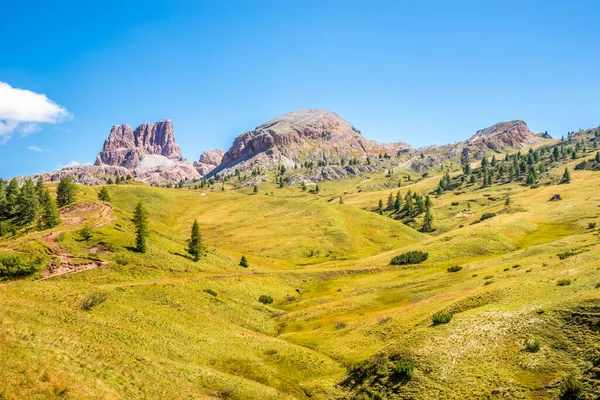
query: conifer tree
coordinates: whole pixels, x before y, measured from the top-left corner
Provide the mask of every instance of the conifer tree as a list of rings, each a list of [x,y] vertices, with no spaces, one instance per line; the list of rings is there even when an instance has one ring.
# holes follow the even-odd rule
[[[149,235],[149,220],[147,212],[141,200],[137,205],[135,210],[134,215],[132,220],[134,224],[136,229],[136,233],[135,250],[141,253],[145,253],[147,249],[146,239]]]
[[[256,185],[254,185],[253,193],[256,194],[258,193],[258,186]]]
[[[429,208],[428,207],[424,217],[423,224],[421,230],[423,232],[431,232],[435,230],[433,226],[433,217]]]
[[[395,201],[394,204],[394,210],[397,212],[399,212],[401,208],[402,202],[400,192],[399,190],[396,195]]]
[[[17,199],[17,210],[19,222],[24,225],[34,222],[37,218],[39,214],[39,202],[35,186],[32,180],[28,179],[23,185]]]
[[[339,204],[344,204],[344,201],[342,196],[340,196],[339,199]]]
[[[52,228],[60,224],[60,217],[58,213],[57,206],[48,189],[44,188],[40,201],[41,211],[41,224],[43,229],[47,229]]]
[[[387,203],[387,207],[385,207],[389,210],[392,210],[394,207],[394,198],[392,193],[390,193],[388,197]]]
[[[98,199],[105,202],[109,202],[111,200],[110,195],[106,187],[102,187],[98,194]]]
[[[17,200],[20,190],[19,184],[17,180],[13,177],[6,188],[6,202],[5,211],[8,216],[12,216],[16,212]]]
[[[562,183],[570,183],[571,179],[571,175],[569,170],[566,166],[564,172],[561,182]]]
[[[200,256],[203,251],[203,244],[199,226],[199,225],[196,219],[192,225],[191,235],[188,241],[188,247],[187,252],[193,257],[194,261],[198,261]]]
[[[380,215],[384,214],[383,213],[383,203],[382,199],[380,199],[378,205],[378,210]]]
[[[243,257],[241,259],[239,265],[245,268],[248,268],[249,266],[249,264],[245,256],[241,256]]]
[[[77,191],[77,187],[73,182],[71,176],[65,176],[61,178],[61,179],[57,188],[57,197],[56,201],[59,208],[75,202],[76,198],[75,197]]]
[[[4,180],[0,178],[0,218],[4,216],[5,215],[6,203],[6,184]]]

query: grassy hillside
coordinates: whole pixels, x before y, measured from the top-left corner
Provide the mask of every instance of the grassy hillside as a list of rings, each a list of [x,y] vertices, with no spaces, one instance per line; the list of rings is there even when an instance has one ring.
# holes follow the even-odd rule
[[[257,399],[304,398],[359,398],[376,389],[389,398],[516,398],[531,399],[558,398],[571,374],[589,399],[599,397],[600,249],[595,223],[598,219],[600,174],[574,166],[595,155],[590,152],[549,169],[549,179],[561,175],[566,164],[572,171],[571,184],[527,186],[517,181],[483,187],[474,184],[433,197],[434,233],[423,234],[375,210],[378,200],[398,191],[383,174],[369,177],[373,185],[367,187],[366,178],[322,183],[320,194],[264,183],[257,195],[249,188],[222,191],[154,188],[139,184],[109,186],[112,210],[106,216],[96,198],[98,187],[81,187],[77,203],[62,210],[63,225],[52,230],[0,237],[1,254],[42,255],[44,266],[63,252],[76,264],[108,262],[96,268],[43,280],[38,275],[0,282],[0,349],[4,362],[0,374],[0,398],[212,398]],[[386,357],[400,351],[415,367],[409,379],[394,381],[367,374],[370,384],[345,382],[350,367],[381,353]],[[131,250],[134,238],[131,216],[136,202],[143,201],[152,219],[148,252],[142,255]],[[208,253],[196,264],[185,253],[185,244],[193,219],[199,220]],[[433,174],[416,183],[404,183],[401,192],[433,193],[442,175]],[[410,250],[427,251],[430,258],[418,265],[390,265],[391,258]],[[433,325],[431,316],[439,311],[453,314],[450,323]],[[95,226],[93,239],[84,241],[79,231],[86,223]],[[258,302],[260,295],[273,296],[273,304]],[[251,265],[246,269],[237,265],[244,254]],[[84,300],[99,303],[82,310]],[[563,200],[548,201],[557,192]],[[483,214],[496,214],[482,221]]]

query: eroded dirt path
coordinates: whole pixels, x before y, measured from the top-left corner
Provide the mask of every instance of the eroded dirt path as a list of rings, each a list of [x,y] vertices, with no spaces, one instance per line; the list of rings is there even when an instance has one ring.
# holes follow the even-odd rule
[[[95,261],[84,264],[76,264],[73,259],[73,255],[57,243],[56,237],[64,231],[63,229],[43,235],[44,243],[53,251],[54,256],[47,268],[43,271],[41,280],[63,275],[75,273],[106,266],[108,261]],[[102,202],[88,202],[84,203],[75,203],[66,207],[60,211],[62,221],[64,225],[68,226],[83,223],[89,220],[95,220],[89,225],[96,228],[112,223],[116,219],[109,216],[112,209],[112,205]],[[89,216],[95,214],[95,218]]]

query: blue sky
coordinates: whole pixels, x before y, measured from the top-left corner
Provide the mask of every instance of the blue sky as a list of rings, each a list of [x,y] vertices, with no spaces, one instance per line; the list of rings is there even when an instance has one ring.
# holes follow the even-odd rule
[[[8,2],[3,5],[0,29],[0,83],[48,96],[51,116],[25,119],[13,129],[0,107],[0,141],[0,176],[7,177],[53,170],[62,165],[93,162],[113,124],[133,125],[172,118],[176,137],[188,160],[196,160],[202,151],[211,148],[228,148],[237,135],[281,114],[297,109],[327,108],[353,123],[367,138],[383,141],[406,141],[414,146],[463,140],[481,128],[503,120],[524,119],[535,132],[547,130],[555,136],[600,124],[600,2],[594,1],[342,1],[139,1]],[[30,113],[33,102],[25,101]]]

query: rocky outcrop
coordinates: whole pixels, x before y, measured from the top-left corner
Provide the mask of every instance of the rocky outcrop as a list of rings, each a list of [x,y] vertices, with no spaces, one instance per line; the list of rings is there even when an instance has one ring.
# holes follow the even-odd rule
[[[103,149],[97,156],[95,165],[101,165],[120,166],[133,170],[140,166],[146,168],[169,164],[169,161],[176,162],[184,160],[180,147],[175,141],[172,121],[166,120],[151,124],[142,124],[134,130],[128,125],[117,125],[112,128],[109,136],[104,143]]]
[[[327,110],[315,109],[292,112],[273,119],[252,130],[238,136],[231,147],[223,156],[221,163],[210,175],[233,168],[248,168],[258,165],[267,167],[284,165],[289,168],[307,161],[315,162],[357,158],[365,158],[369,156],[387,153],[395,153],[411,149],[409,145],[404,143],[396,143],[384,145],[365,139],[359,130],[336,114]]]
[[[467,142],[468,145],[481,148],[486,147],[493,150],[503,150],[507,148],[514,148],[512,149],[522,148],[542,140],[539,136],[534,135],[529,129],[526,123],[520,120],[506,122],[501,122],[484,129],[477,131]]]
[[[205,176],[221,164],[222,159],[225,151],[221,149],[212,149],[214,150],[209,150],[202,153],[198,161],[194,163],[194,166],[198,172],[201,176]]]

